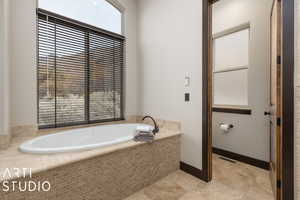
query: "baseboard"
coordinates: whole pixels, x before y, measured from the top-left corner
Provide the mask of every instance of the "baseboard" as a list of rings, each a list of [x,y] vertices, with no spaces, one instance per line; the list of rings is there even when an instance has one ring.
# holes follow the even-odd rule
[[[202,180],[205,181],[204,175],[202,170],[201,170],[190,165],[183,162],[180,162],[180,169],[185,172]]]
[[[235,153],[228,151],[213,147],[213,153],[226,157],[231,159],[245,163],[251,165],[267,170],[270,170],[270,164],[268,162],[260,160],[246,156]]]

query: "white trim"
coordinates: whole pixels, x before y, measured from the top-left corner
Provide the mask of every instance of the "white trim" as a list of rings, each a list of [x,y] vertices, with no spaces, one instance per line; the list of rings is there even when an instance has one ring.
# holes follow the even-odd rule
[[[227,35],[235,33],[246,29],[250,29],[251,28],[250,23],[251,22],[246,22],[248,23],[241,24],[241,25],[230,28],[215,34],[213,34],[213,40],[217,39],[221,37],[223,37]]]
[[[116,0],[105,0],[117,9],[123,14],[125,12],[125,8],[121,3]]]
[[[111,5],[121,13],[121,31],[120,35],[125,35],[125,14],[124,14],[126,9],[125,8],[121,3],[116,0],[104,0]],[[36,8],[39,8],[39,0],[36,0]]]
[[[221,73],[235,71],[243,70],[247,70],[250,68],[247,66],[239,66],[235,67],[229,67],[226,69],[213,71],[214,75],[216,73]]]
[[[115,0],[105,0],[109,3],[118,10],[119,10],[119,11],[121,14],[121,35],[123,35],[124,37],[125,33],[125,10],[126,10],[125,8],[119,1]]]

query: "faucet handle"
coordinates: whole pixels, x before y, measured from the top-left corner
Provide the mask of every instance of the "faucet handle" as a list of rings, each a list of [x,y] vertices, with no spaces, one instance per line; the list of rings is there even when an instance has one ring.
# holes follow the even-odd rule
[[[153,117],[149,116],[146,116],[142,119],[143,121],[147,118],[151,119],[153,121],[154,125],[155,126],[153,131],[152,131],[154,135],[159,132],[159,128],[156,122]]]

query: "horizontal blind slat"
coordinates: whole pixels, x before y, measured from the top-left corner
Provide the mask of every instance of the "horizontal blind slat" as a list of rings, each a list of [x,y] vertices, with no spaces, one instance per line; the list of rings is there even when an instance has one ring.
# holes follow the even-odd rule
[[[119,38],[115,38],[88,29],[56,18],[51,16],[47,18],[44,14],[39,14],[38,21],[38,38],[39,48],[38,72],[39,92],[39,125],[45,127],[56,127],[105,121],[113,121],[123,118],[122,103],[122,88],[123,60],[124,42]]]

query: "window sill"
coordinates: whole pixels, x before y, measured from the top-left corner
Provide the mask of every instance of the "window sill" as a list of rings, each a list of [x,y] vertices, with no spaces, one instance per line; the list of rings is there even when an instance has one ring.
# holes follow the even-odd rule
[[[39,132],[55,132],[60,131],[71,130],[80,128],[95,127],[93,126],[108,125],[115,124],[126,123],[126,121],[128,121],[123,118],[115,120],[98,122],[90,123],[83,123],[70,126],[66,125],[62,125],[57,127],[39,127]]]

